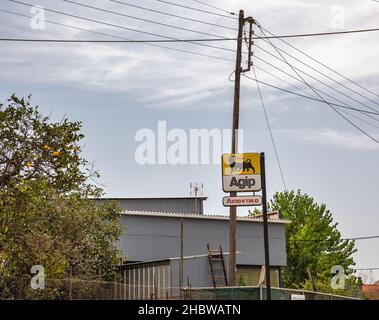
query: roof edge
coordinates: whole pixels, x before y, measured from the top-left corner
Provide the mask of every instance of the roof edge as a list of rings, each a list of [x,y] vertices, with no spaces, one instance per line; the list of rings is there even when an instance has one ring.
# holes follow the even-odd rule
[[[120,212],[120,215],[139,216],[161,217],[172,218],[183,218],[194,219],[215,220],[229,221],[229,216],[221,215],[202,214],[190,213],[175,213],[167,212],[151,211],[129,210],[124,210]],[[262,223],[264,219],[248,216],[237,217],[237,221],[245,222],[249,222]],[[268,223],[290,224],[292,221],[281,219],[268,219]],[[273,211],[268,214],[273,214],[277,211]]]

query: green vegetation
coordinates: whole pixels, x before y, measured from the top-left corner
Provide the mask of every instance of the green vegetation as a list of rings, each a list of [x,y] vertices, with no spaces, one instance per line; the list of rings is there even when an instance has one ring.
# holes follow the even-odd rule
[[[100,176],[81,155],[80,143],[84,137],[80,132],[81,122],[70,122],[67,118],[56,124],[40,113],[37,107],[31,106],[30,97],[20,99],[13,95],[6,104],[0,104],[0,274],[4,277],[16,277],[29,274],[32,265],[42,265],[45,269],[46,278],[65,278],[70,276],[83,279],[112,280],[119,260],[119,253],[115,244],[121,233],[118,223],[118,209],[114,203],[108,203],[101,206],[88,199],[102,195],[102,190],[89,182]]]
[[[358,288],[360,284],[359,280],[353,276],[351,267],[355,265],[352,255],[356,252],[355,241],[343,240],[338,229],[338,224],[333,221],[332,213],[327,209],[325,204],[317,204],[313,198],[306,194],[299,191],[291,191],[279,192],[275,194],[269,204],[269,210],[280,210],[284,219],[288,219],[292,222],[286,226],[286,234],[287,266],[283,273],[283,282],[285,287],[292,288],[302,288],[312,290],[315,286],[317,291],[340,294],[348,294]],[[331,272],[332,266],[339,265],[343,267],[347,276],[345,290],[335,290],[331,288],[331,279],[336,275]],[[251,214],[256,214],[259,212],[255,212]]]

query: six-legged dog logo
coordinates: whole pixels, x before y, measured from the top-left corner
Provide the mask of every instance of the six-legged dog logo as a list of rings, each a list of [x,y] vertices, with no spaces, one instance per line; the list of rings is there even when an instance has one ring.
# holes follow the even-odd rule
[[[255,169],[253,165],[252,164],[251,159],[245,159],[241,162],[237,162],[235,156],[230,156],[229,159],[229,165],[231,169],[232,173],[249,172],[250,170],[254,173],[255,173]]]

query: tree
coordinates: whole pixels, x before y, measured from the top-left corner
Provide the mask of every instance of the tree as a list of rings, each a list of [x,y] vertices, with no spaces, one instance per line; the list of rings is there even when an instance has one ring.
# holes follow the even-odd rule
[[[6,105],[0,103],[0,188],[6,188],[26,180],[43,178],[57,190],[64,192],[80,189],[89,177],[82,173],[81,169],[84,168],[89,172],[88,161],[81,157],[79,142],[85,137],[80,132],[81,122],[71,122],[66,118],[58,123],[51,123],[49,117],[41,115],[37,107],[31,106],[30,96],[20,99],[13,94]]]
[[[64,119],[58,123],[52,123],[49,118],[42,115],[37,108],[31,106],[30,97],[21,100],[14,95],[10,99],[8,105],[0,105],[0,274],[4,276],[17,276],[30,273],[30,268],[34,265],[43,265],[47,277],[63,278],[69,275],[85,279],[113,280],[116,266],[119,261],[119,252],[116,246],[116,242],[121,234],[118,218],[119,208],[113,203],[99,205],[89,198],[102,196],[102,190],[88,181],[98,175],[81,155],[79,144],[84,136],[80,133],[81,123]]]
[[[331,212],[327,209],[325,204],[317,204],[312,197],[298,190],[297,192],[291,191],[279,192],[275,194],[269,204],[270,210],[280,210],[284,218],[292,221],[286,227],[287,266],[284,271],[283,276],[284,285],[287,287],[303,288],[305,286],[309,287],[309,272],[315,284],[323,282],[323,287],[330,286],[330,281],[333,276],[331,270],[333,266],[338,265],[343,267],[347,276],[351,275],[353,271],[350,267],[355,265],[352,255],[356,252],[354,241],[347,240],[343,240],[338,229],[338,223],[334,222]],[[354,279],[349,281],[354,282]]]

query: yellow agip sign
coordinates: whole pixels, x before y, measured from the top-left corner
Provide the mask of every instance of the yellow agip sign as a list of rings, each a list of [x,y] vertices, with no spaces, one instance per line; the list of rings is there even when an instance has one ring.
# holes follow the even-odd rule
[[[226,192],[242,192],[257,191],[261,190],[261,176],[260,153],[244,153],[242,154],[223,154],[222,159],[223,190]]]

